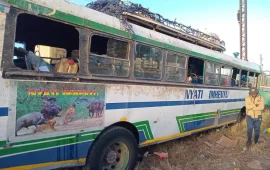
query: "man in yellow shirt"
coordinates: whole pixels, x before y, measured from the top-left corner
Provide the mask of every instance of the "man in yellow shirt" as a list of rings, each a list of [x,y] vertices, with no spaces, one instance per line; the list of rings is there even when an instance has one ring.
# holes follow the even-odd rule
[[[249,94],[250,95],[245,98],[246,114],[248,115],[246,116],[247,126],[247,138],[248,136],[247,146],[250,146],[252,143],[252,138],[253,128],[255,133],[254,135],[254,139],[255,145],[258,141],[260,136],[260,128],[262,120],[262,112],[264,109],[264,98],[258,94],[258,90],[255,88],[251,88]]]

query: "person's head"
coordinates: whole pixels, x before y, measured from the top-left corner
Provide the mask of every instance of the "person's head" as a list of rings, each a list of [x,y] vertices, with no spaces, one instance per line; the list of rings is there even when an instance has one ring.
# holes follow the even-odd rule
[[[72,107],[75,108],[76,107],[76,103],[72,103]]]
[[[258,94],[258,90],[255,88],[250,88],[249,95],[253,97],[256,97]]]

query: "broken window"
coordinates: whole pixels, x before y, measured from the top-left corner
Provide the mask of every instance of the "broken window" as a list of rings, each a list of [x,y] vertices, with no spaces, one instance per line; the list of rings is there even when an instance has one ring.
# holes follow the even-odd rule
[[[91,38],[91,43],[89,61],[89,71],[91,74],[98,75],[111,76],[124,77],[128,77],[129,75],[129,69],[130,65],[129,58],[128,53],[129,55],[129,46],[128,42],[127,42],[106,37],[97,35],[93,35]]]
[[[223,86],[231,86],[231,74],[232,70],[231,67],[226,66],[222,66],[221,69],[220,85]]]
[[[248,71],[244,70],[242,70],[241,73],[241,87],[247,87],[248,81]]]
[[[158,48],[153,47],[146,45],[140,44],[136,44],[135,60],[134,69],[134,74],[135,78],[150,79],[161,79],[162,75],[162,50]]]
[[[79,34],[77,30],[73,26],[59,22],[33,15],[25,14],[19,14],[17,20],[16,31],[14,53],[14,65],[20,68],[30,70],[52,72],[52,71],[64,73],[77,73],[79,68],[79,62],[78,58],[71,58],[71,54],[72,50],[79,50]],[[60,55],[61,51],[65,53],[65,55]]]
[[[220,68],[220,65],[216,63],[208,62],[206,64],[206,74],[205,76],[206,84],[211,85],[219,85]]]
[[[239,80],[241,80],[240,69],[234,68],[232,69],[232,73],[231,86],[234,87],[238,87],[241,81]]]
[[[249,72],[248,83],[249,81],[248,86],[249,87],[256,87],[258,77],[258,73],[253,72]]]
[[[165,71],[166,80],[168,81],[183,82],[185,81],[186,75],[186,61],[187,57],[183,55],[182,54],[169,52],[170,53],[167,53]]]
[[[198,84],[203,84],[204,82],[204,60],[193,57],[189,57],[188,62],[188,76],[186,81],[187,83]]]

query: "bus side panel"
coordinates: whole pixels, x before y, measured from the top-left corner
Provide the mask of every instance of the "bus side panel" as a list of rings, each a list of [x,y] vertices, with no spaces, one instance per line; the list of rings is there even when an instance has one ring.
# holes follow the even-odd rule
[[[2,77],[0,77],[0,150],[6,142],[7,138],[7,131],[8,113],[8,103],[9,95],[8,91],[9,85],[9,81],[2,79]],[[0,73],[1,75],[1,71]]]
[[[9,116],[5,123],[8,121],[8,131],[5,127],[5,137],[7,136],[11,145],[7,148],[0,148],[0,169],[16,167],[22,169],[42,168],[46,167],[55,168],[68,165],[84,165],[88,151],[92,143],[99,133],[104,129],[105,107],[105,85],[100,84],[91,84],[56,82],[20,81],[9,80],[1,81],[1,93],[2,91],[2,86],[7,86],[10,98],[5,106],[10,108],[6,112]]]
[[[7,136],[6,137],[7,131],[8,111],[8,81],[3,80],[1,76],[0,79],[0,150],[6,142]],[[1,66],[2,60],[3,46],[5,29],[6,15],[6,13],[1,12],[0,15],[0,75],[2,75],[2,70]]]

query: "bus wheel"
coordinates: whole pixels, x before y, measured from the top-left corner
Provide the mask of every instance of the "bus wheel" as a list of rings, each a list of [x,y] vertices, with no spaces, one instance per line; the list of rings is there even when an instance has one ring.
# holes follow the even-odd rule
[[[128,130],[122,127],[117,126],[113,126],[101,134],[93,144],[89,153],[86,168],[90,170],[116,170],[135,169],[137,163],[138,149],[138,145],[134,135]]]

